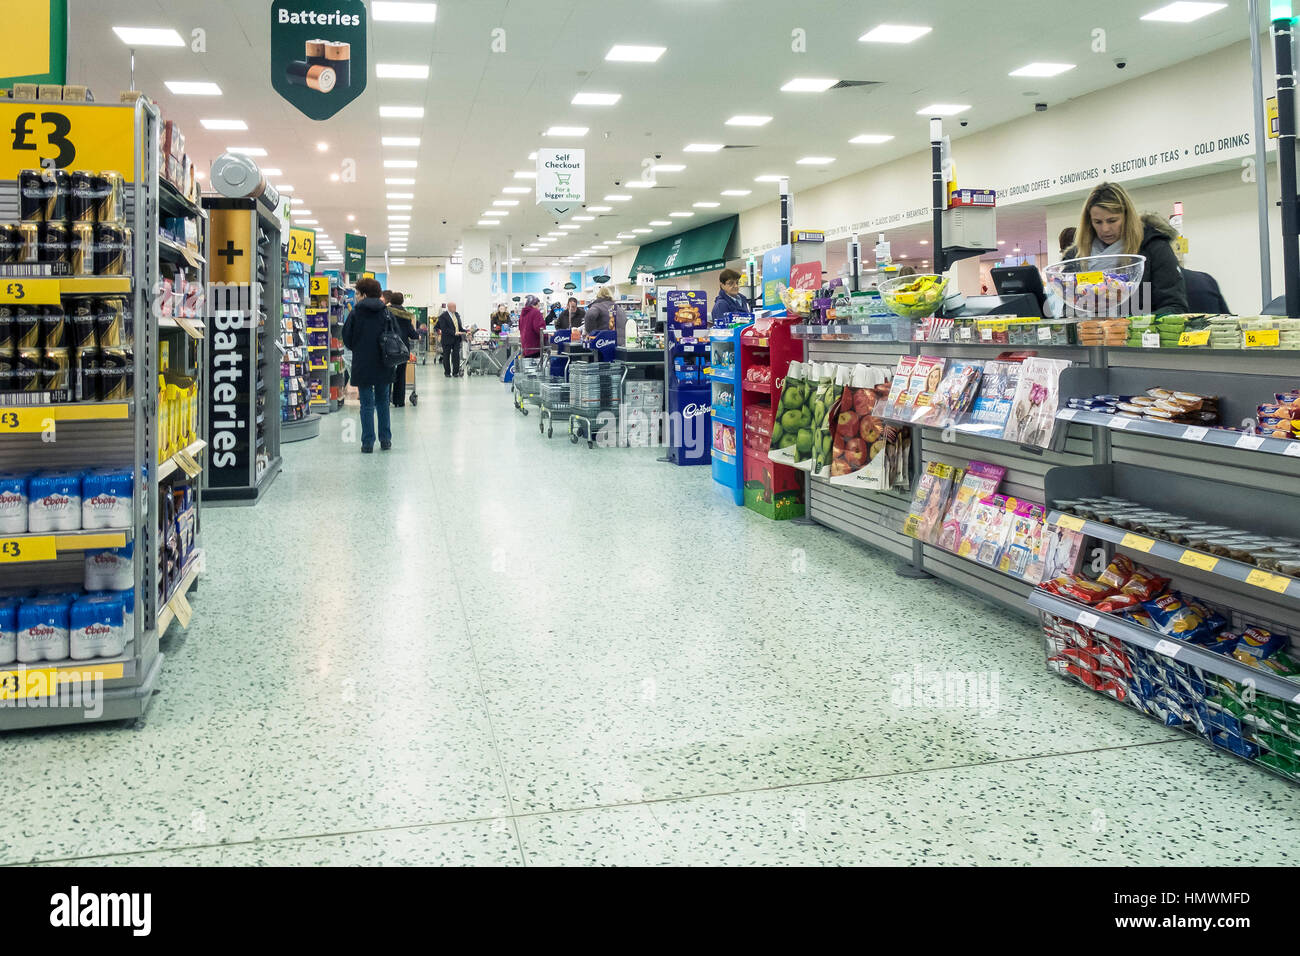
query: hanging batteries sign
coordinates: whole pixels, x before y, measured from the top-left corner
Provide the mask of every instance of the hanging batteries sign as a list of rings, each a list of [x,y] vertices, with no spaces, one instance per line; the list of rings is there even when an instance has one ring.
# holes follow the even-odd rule
[[[271,7],[271,79],[273,88],[307,117],[319,121],[328,120],[365,91],[368,74],[366,54],[367,13],[363,0],[331,0],[313,3],[300,0],[276,0]]]
[[[536,202],[550,213],[558,221],[565,219],[580,209],[585,200],[585,149],[538,149],[537,155]]]

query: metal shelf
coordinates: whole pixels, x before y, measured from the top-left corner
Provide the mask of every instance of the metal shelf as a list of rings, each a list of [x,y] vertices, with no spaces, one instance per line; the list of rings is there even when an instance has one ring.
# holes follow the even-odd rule
[[[1300,580],[1267,571],[1233,559],[1217,556],[1162,540],[1129,532],[1112,525],[1080,518],[1053,510],[1048,513],[1048,522],[1143,553],[1151,557],[1165,560],[1233,581],[1247,584],[1293,600],[1300,601]]]
[[[165,479],[180,468],[178,458],[174,455],[159,466],[159,480]],[[183,450],[192,456],[194,456],[202,452],[207,446],[206,440],[199,439]]]
[[[1207,672],[1255,687],[1259,692],[1300,703],[1300,683],[1293,682],[1267,671],[1244,664],[1232,657],[1216,653],[1200,646],[1172,639],[1111,614],[1097,612],[1036,587],[1029,597],[1029,604],[1035,608],[1173,659],[1196,666]]]
[[[1069,408],[1058,411],[1058,420],[1155,437],[1291,457],[1300,457],[1300,440],[1279,439],[1215,427],[1195,426],[1144,419],[1134,419],[1093,411]]]
[[[160,176],[158,180],[159,186],[159,201],[162,211],[172,216],[189,217],[199,217],[201,212],[198,206],[189,200],[181,193],[180,189],[168,180]]]
[[[207,264],[205,258],[193,250],[159,234],[158,240],[159,252],[161,257],[184,262],[194,268]]]
[[[113,529],[79,531],[31,532],[5,535],[0,540],[0,562],[16,564],[35,563],[56,560],[61,552],[124,547],[134,536],[133,529]]]

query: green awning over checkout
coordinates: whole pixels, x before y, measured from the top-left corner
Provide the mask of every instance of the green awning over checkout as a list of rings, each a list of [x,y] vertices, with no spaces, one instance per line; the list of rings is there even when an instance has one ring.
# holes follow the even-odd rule
[[[639,248],[630,276],[634,281],[639,273],[650,272],[658,278],[669,278],[722,269],[726,264],[738,222],[738,216],[733,216],[650,243]]]

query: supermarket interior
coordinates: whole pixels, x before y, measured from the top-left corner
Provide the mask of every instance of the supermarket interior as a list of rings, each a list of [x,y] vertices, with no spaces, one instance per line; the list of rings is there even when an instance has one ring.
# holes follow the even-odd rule
[[[0,0],[12,28],[0,37],[0,722],[0,866],[1226,866],[1295,864],[1300,815],[1300,247],[1293,12],[1289,0],[1018,0],[795,4],[770,0],[227,0]]]

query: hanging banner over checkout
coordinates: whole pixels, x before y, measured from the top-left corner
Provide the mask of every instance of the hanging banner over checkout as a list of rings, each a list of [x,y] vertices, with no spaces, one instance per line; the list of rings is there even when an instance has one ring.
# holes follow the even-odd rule
[[[536,203],[546,209],[558,221],[566,219],[580,209],[585,201],[585,149],[538,149],[537,158]]]

